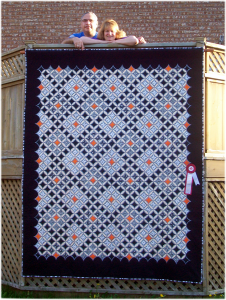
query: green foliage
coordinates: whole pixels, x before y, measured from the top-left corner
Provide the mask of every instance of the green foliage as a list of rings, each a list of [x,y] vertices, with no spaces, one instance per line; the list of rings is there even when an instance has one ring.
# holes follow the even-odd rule
[[[183,296],[170,296],[162,294],[158,295],[149,294],[141,295],[109,294],[108,292],[102,293],[100,291],[101,288],[98,286],[101,284],[97,284],[97,288],[93,291],[91,290],[89,294],[81,293],[48,292],[46,291],[22,291],[8,286],[2,285],[1,298],[41,298],[45,299],[56,298],[70,298],[74,299],[77,298],[90,299],[88,298],[95,299],[114,299],[121,298],[119,299],[134,298],[147,299],[160,298],[175,299],[179,298],[192,299],[199,298],[207,299],[216,298],[221,299],[225,299],[225,293],[217,294],[210,294],[207,296],[187,296],[189,295]]]

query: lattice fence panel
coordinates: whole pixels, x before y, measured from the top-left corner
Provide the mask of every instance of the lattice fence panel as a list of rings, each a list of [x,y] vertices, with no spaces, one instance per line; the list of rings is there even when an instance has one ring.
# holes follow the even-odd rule
[[[208,63],[207,71],[210,72],[214,72],[220,74],[224,74],[225,72],[225,53],[223,52],[219,52],[215,51],[212,53],[208,53],[209,56]]]
[[[21,210],[21,180],[2,180],[2,197],[1,201],[2,207],[2,264],[2,279],[3,281],[15,284],[19,284],[20,280],[21,266],[21,221],[22,217]]]
[[[225,232],[225,218],[224,214],[225,202],[225,182],[209,182],[208,185],[208,235],[207,239],[208,243],[208,279],[208,291],[215,290],[224,289],[224,283],[225,273],[224,271],[225,267],[224,263],[225,237],[224,230]]]
[[[17,53],[16,55],[6,58],[2,60],[2,67],[1,65],[2,73],[2,79],[5,79],[12,78],[19,75],[24,75],[25,69],[25,55],[23,54],[19,54]]]
[[[189,295],[194,294],[202,294],[203,290],[202,284],[182,283],[169,282],[161,281],[131,280],[95,279],[87,279],[65,278],[42,278],[33,277],[29,278],[26,278],[25,285],[27,289],[36,289],[40,288],[48,290],[55,290],[81,292],[89,292],[91,291],[95,293],[113,293],[136,294],[170,294],[177,295],[185,294]]]

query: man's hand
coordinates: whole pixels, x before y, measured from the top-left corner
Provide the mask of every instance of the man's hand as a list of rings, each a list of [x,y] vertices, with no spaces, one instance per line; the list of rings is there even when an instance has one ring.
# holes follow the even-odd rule
[[[81,39],[77,37],[72,37],[74,38],[69,38],[64,40],[62,43],[63,44],[74,44],[75,46],[75,48],[83,50],[85,49],[82,39]]]
[[[146,43],[145,39],[143,37],[139,37],[137,38],[139,43],[140,44]]]
[[[72,40],[75,46],[75,48],[83,50],[85,49],[83,42],[80,38],[76,37],[73,37]]]

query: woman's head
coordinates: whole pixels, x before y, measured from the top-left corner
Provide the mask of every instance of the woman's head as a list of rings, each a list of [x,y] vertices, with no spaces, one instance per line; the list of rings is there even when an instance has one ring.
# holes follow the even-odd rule
[[[111,41],[117,39],[119,39],[123,37],[126,37],[126,33],[124,31],[120,30],[119,31],[119,27],[117,23],[117,22],[112,19],[108,19],[103,22],[99,31],[98,34],[97,38],[103,40]]]

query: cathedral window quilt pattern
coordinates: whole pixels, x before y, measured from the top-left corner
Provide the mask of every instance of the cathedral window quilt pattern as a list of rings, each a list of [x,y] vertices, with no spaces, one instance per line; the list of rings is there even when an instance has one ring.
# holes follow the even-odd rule
[[[202,282],[203,196],[203,73],[203,48],[174,49],[99,49],[73,50],[26,50],[26,98],[25,113],[23,179],[23,276],[47,276],[97,278],[155,279],[196,282]]]

